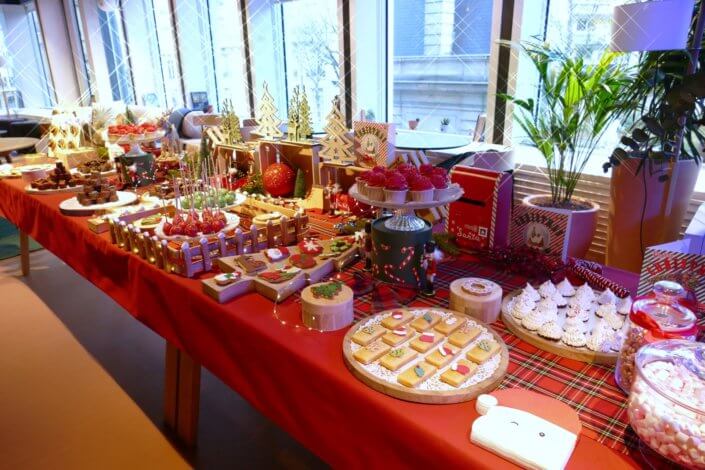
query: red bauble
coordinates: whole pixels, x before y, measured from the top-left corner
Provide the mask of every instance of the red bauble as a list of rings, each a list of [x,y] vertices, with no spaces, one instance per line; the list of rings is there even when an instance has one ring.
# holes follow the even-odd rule
[[[283,163],[273,163],[266,168],[262,176],[264,189],[271,195],[275,197],[284,197],[289,196],[293,193],[295,184],[295,172],[287,165]]]

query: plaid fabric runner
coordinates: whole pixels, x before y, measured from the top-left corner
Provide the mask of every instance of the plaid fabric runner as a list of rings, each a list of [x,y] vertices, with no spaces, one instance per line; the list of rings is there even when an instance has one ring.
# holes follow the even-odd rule
[[[613,377],[613,368],[599,365],[593,365],[561,357],[539,349],[521,340],[508,331],[499,319],[491,326],[502,336],[510,351],[510,361],[507,374],[499,388],[522,387],[550,396],[566,403],[578,411],[586,435],[617,451],[626,453],[637,445],[637,439],[629,427],[626,409],[626,397],[617,386]],[[406,289],[392,288],[386,285],[378,285],[373,292],[356,297],[355,310],[356,321],[380,311],[401,306],[411,299],[410,306],[443,307],[447,306],[450,282],[459,277],[480,277],[490,279],[501,285],[506,294],[526,284],[526,278],[508,273],[499,272],[493,267],[477,263],[463,258],[440,263],[435,286],[437,294],[433,297],[414,297],[415,293]],[[362,268],[362,263],[358,263],[341,273],[342,279],[352,287],[356,277],[368,275]]]

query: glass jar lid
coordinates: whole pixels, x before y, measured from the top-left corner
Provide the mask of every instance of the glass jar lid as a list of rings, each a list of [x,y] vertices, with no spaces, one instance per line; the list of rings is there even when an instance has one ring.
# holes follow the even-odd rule
[[[680,302],[685,292],[681,285],[675,282],[669,281],[659,281],[654,284],[653,291],[654,296],[639,299],[634,302],[632,306],[632,312],[641,312],[647,315],[657,322],[660,328],[665,332],[674,333],[691,331],[696,322],[696,316],[692,311]]]
[[[641,348],[636,355],[635,362],[637,373],[649,386],[670,401],[678,404],[689,410],[705,416],[705,344],[697,342],[684,340],[665,340],[649,344]]]

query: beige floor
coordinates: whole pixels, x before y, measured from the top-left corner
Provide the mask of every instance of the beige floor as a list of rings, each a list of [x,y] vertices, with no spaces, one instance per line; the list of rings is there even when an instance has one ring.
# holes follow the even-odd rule
[[[322,468],[323,463],[251,407],[205,369],[202,382],[199,445],[195,451],[184,454],[185,461],[161,434],[164,342],[160,337],[134,319],[104,294],[47,251],[32,253],[32,274],[26,278],[19,277],[19,258],[0,261],[0,419],[0,468],[180,468],[189,463],[198,468]]]

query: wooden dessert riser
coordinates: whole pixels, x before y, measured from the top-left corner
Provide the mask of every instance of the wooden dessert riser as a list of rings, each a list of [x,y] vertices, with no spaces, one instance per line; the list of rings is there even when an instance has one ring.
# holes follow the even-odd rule
[[[308,216],[296,214],[293,220],[283,216],[281,221],[274,224],[270,221],[264,229],[251,226],[249,231],[243,231],[239,228],[227,235],[222,232],[186,242],[172,242],[161,240],[147,232],[143,232],[128,222],[110,219],[109,224],[111,241],[127,251],[130,251],[166,271],[189,277],[212,270],[215,259],[227,256],[233,256],[245,253],[255,253],[263,249],[297,243],[305,238],[308,228]],[[139,217],[131,213],[132,221],[148,216],[141,212]]]
[[[284,300],[291,295],[307,286],[321,281],[335,271],[339,272],[358,259],[359,248],[355,245],[336,257],[323,260],[318,259],[315,267],[303,270],[290,280],[279,283],[272,283],[260,278],[255,274],[250,275],[244,274],[240,280],[225,286],[219,286],[213,278],[202,280],[203,291],[220,303],[224,303],[253,290],[275,302]],[[234,256],[219,258],[216,262],[221,272],[243,272],[242,268],[238,265]],[[254,253],[253,258],[267,263],[268,269],[287,265],[287,259],[273,263],[269,262],[263,253]],[[297,246],[288,247],[291,255],[300,253]],[[325,248],[329,243],[329,239],[320,242]]]
[[[490,392],[498,387],[506,374],[509,360],[509,353],[506,345],[499,335],[487,325],[476,319],[467,316],[462,313],[435,307],[431,310],[451,312],[460,317],[465,317],[486,328],[492,335],[494,339],[500,346],[499,354],[501,355],[500,363],[494,373],[486,379],[474,385],[462,389],[443,391],[421,390],[381,380],[366,370],[354,357],[351,349],[352,337],[365,322],[360,322],[350,328],[343,340],[343,351],[344,363],[354,376],[371,388],[387,395],[406,401],[428,404],[451,404],[469,401],[481,394]],[[419,359],[415,359],[406,366],[415,363]],[[386,311],[378,314],[379,316],[388,312]]]
[[[566,358],[588,363],[607,365],[615,365],[619,354],[617,353],[607,353],[591,351],[585,348],[579,349],[570,347],[559,342],[543,338],[538,335],[527,330],[510,314],[504,314],[505,306],[508,301],[515,296],[521,293],[521,289],[506,295],[502,302],[501,318],[508,330],[516,336],[530,344],[540,349]]]

